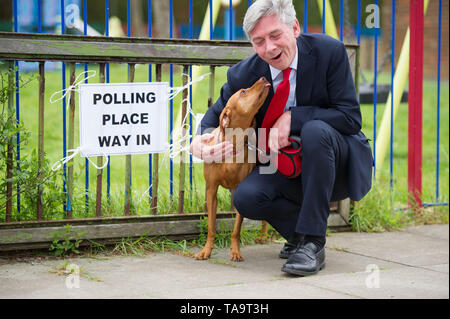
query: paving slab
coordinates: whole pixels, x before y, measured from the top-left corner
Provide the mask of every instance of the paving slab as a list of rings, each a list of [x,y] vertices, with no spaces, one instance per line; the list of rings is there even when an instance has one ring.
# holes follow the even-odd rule
[[[278,258],[278,254],[284,243],[274,243],[263,245],[248,245],[241,248],[245,261],[237,263],[229,261],[229,249],[215,249],[210,260],[202,261],[172,253],[153,253],[143,256],[118,256],[103,258],[77,258],[53,260],[27,259],[23,262],[16,261],[0,262],[0,299],[29,299],[42,298],[46,299],[99,298],[129,299],[152,298],[227,299],[231,298],[306,299],[391,299],[406,298],[417,299],[436,298],[440,299],[449,298],[449,225],[433,225],[408,228],[402,231],[370,234],[349,232],[331,234],[327,237],[326,252],[326,267],[316,275],[307,277],[292,276],[281,272],[285,260]],[[61,269],[69,265],[74,269],[73,273],[62,274]]]

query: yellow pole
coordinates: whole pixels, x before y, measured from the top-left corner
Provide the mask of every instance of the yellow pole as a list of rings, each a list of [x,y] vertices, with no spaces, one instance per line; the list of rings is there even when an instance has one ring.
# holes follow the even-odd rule
[[[403,43],[395,74],[394,75],[393,85],[394,89],[393,104],[393,121],[395,122],[396,115],[400,104],[401,98],[409,73],[409,60],[410,38],[410,30],[408,26]],[[377,169],[376,170],[376,178],[378,179],[388,147],[391,130],[390,126],[391,120],[391,112],[390,108],[391,104],[391,92],[389,92],[384,111],[376,142],[376,157],[375,161]],[[426,13],[429,1],[429,0],[424,0],[424,16]]]
[[[331,6],[329,2],[329,0],[325,0],[326,4],[325,5],[326,9],[325,14],[325,28],[326,34],[327,34],[336,39],[339,39],[332,11]],[[323,16],[323,1],[321,0],[317,0],[317,2],[320,12],[321,16]]]
[[[209,11],[210,13],[209,1],[208,3],[208,7],[207,7],[201,31],[199,36],[199,40],[208,40],[210,35],[210,16]],[[217,20],[221,5],[219,0],[213,0],[213,11],[212,16],[213,20],[212,22],[213,28],[215,25]]]
[[[199,37],[199,40],[209,40],[210,34],[213,30],[210,30],[210,13],[209,15],[210,10],[209,1],[208,6],[205,15]],[[220,0],[213,0],[212,25],[215,26],[217,20],[221,5]],[[200,74],[202,67],[198,66],[192,66],[192,80],[197,78],[202,74]],[[193,96],[195,96],[196,89],[199,82],[193,83],[192,92]]]
[[[201,30],[199,37],[199,40],[209,40],[210,32],[210,6],[209,1],[204,18]],[[221,0],[213,0],[212,24],[213,28],[215,26],[219,13],[221,6]],[[192,79],[196,79],[201,75],[201,71],[205,69],[203,67],[197,66],[192,66]],[[182,115],[182,108],[180,108],[177,114],[176,118],[174,122],[174,128],[181,127]],[[177,131],[174,130],[173,139],[174,141],[178,141],[181,137],[181,130]],[[195,96],[199,82],[197,82],[192,84],[192,94],[195,98]],[[172,159],[174,162],[178,162],[180,157],[178,156]],[[203,107],[206,109],[207,108],[206,103]],[[193,127],[193,134],[195,134],[194,129]],[[175,147],[175,151],[176,149],[179,147]]]

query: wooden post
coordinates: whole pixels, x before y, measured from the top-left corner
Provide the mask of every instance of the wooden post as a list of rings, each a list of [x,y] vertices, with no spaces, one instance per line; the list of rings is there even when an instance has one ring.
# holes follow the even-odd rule
[[[214,89],[215,71],[215,67],[211,65],[210,68],[210,73],[211,73],[210,77],[209,90],[208,107],[209,108],[211,107],[213,103],[214,93]]]
[[[152,214],[155,215],[157,214],[158,190],[158,184],[159,178],[158,174],[159,154],[155,152],[152,156],[152,162],[153,160],[152,166],[153,170],[152,175],[153,179],[152,184],[152,205],[151,203],[152,210]],[[162,65],[157,63],[156,68],[156,80],[157,82],[161,82],[162,78]]]
[[[66,218],[71,220],[72,216],[73,194],[74,181],[73,179],[74,171],[73,162],[73,158],[68,162],[67,171],[67,189]],[[68,149],[73,151],[74,147],[74,136],[75,104],[75,92],[71,90],[70,95],[69,112],[68,135]],[[75,80],[75,63],[70,63],[70,85],[73,85]]]
[[[211,65],[210,68],[210,74],[211,72],[210,78],[209,89],[208,108],[209,108],[213,105],[214,91],[215,71],[215,66]],[[207,204],[206,195],[207,197],[207,189],[206,180],[205,182],[205,202],[204,207],[205,211],[208,211]]]
[[[180,146],[182,150],[180,154],[180,159],[179,182],[179,206],[178,213],[183,214],[184,212],[184,205],[185,183],[185,164],[186,152],[182,149],[185,147],[186,127],[182,122],[182,142]],[[181,117],[182,121],[185,119],[187,113],[188,93],[189,88],[184,88],[182,95],[182,112]],[[185,65],[183,66],[182,85],[185,86],[188,82],[189,66]]]
[[[96,201],[96,217],[101,217],[102,213],[101,209],[102,205],[102,174],[103,170],[101,169],[97,169],[97,174]],[[99,66],[99,82],[101,83],[105,83],[105,63],[100,63]],[[103,165],[103,156],[99,156],[98,158],[97,156],[97,166],[100,167]]]
[[[131,203],[132,196],[131,191],[131,177],[132,171],[131,164],[131,155],[126,155],[125,172],[125,204],[124,213],[125,217],[130,215]],[[135,68],[135,64],[130,63],[129,65],[128,63],[128,82],[134,82]]]
[[[8,86],[8,120],[12,122],[13,118],[14,101],[14,90],[15,86],[14,81],[14,61],[9,61]],[[6,178],[8,179],[12,178],[13,160],[13,138],[11,137],[8,141],[7,151],[6,168]],[[12,182],[6,182],[6,209],[5,222],[11,222],[12,204],[12,189],[13,187]]]
[[[39,117],[38,140],[38,179],[40,182],[43,167],[44,153],[44,108],[45,86],[45,75],[44,62],[39,62]],[[42,220],[42,214],[43,210],[42,201],[43,190],[41,185],[38,185],[37,210],[37,219],[38,221]]]

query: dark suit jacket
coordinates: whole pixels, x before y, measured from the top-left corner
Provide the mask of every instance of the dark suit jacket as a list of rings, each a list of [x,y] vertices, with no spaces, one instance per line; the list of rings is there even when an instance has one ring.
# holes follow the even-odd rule
[[[343,43],[323,34],[302,34],[297,38],[298,56],[296,95],[297,106],[291,109],[291,133],[299,136],[304,124],[311,120],[322,120],[344,135],[349,144],[348,183],[349,197],[354,200],[359,200],[371,189],[373,158],[368,140],[361,131],[361,117],[360,108],[345,47]],[[222,87],[219,99],[206,113],[201,123],[201,130],[202,134],[207,128],[214,128],[218,126],[219,117],[229,98],[239,89],[249,87],[263,75],[271,82],[271,76],[268,64],[255,54],[231,67],[227,74],[227,82]],[[256,115],[257,127],[261,127],[263,119],[274,93],[272,86],[264,104]]]

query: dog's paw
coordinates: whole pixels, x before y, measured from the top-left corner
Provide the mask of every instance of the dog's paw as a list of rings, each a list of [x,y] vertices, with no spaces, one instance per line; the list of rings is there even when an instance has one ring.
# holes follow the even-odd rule
[[[230,260],[234,262],[239,262],[244,260],[242,255],[240,251],[231,251],[230,256]]]
[[[262,235],[258,237],[257,237],[254,239],[255,243],[260,244],[264,244],[268,242],[268,236],[266,235]]]
[[[211,251],[205,250],[203,250],[201,251],[195,255],[195,259],[198,260],[205,260],[209,259],[210,255],[211,255]]]

